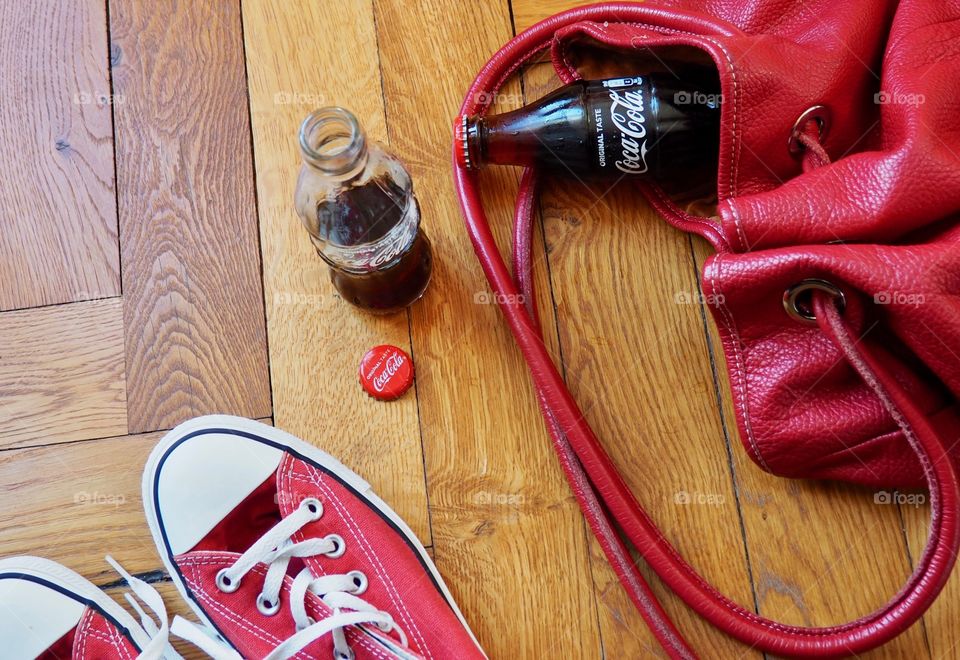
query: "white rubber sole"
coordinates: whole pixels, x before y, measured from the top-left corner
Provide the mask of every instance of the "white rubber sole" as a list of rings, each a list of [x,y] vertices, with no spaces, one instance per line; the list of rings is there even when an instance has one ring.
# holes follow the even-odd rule
[[[19,556],[0,560],[0,574],[17,574],[29,576],[60,587],[81,599],[92,603],[100,610],[128,631],[138,650],[142,650],[150,641],[142,629],[140,623],[99,588],[81,575],[58,563],[47,559],[31,556]],[[70,597],[64,594],[64,598]]]
[[[158,465],[170,448],[189,435],[199,431],[218,429],[248,433],[288,448],[294,452],[309,459],[335,475],[358,493],[395,525],[417,552],[424,565],[430,572],[446,600],[478,648],[483,651],[425,548],[407,524],[382,500],[374,493],[370,484],[339,461],[325,452],[282,430],[249,419],[227,415],[208,415],[191,419],[179,425],[167,433],[152,451],[145,465],[142,483],[142,500],[148,525],[167,572],[173,580],[181,595],[201,621],[213,630],[217,629],[204,613],[198,603],[194,601],[167,551],[154,502],[154,496]]]

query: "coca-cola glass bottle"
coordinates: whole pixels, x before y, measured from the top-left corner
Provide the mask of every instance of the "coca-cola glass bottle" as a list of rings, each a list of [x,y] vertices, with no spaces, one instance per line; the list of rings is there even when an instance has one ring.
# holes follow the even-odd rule
[[[432,273],[431,245],[420,225],[420,209],[413,192],[411,178],[402,163],[376,142],[369,141],[354,115],[344,108],[326,107],[311,113],[300,126],[299,142],[303,161],[295,192],[296,209],[319,255],[330,267],[331,280],[343,299],[356,306],[379,314],[402,309],[422,296]]]
[[[476,169],[486,164],[537,165],[559,172],[590,178],[649,176],[663,182],[670,179],[689,181],[714,176],[719,143],[720,97],[716,75],[691,67],[674,76],[660,73],[602,80],[573,82],[518,110],[484,117],[459,117],[454,127],[458,143],[457,156],[462,167]]]

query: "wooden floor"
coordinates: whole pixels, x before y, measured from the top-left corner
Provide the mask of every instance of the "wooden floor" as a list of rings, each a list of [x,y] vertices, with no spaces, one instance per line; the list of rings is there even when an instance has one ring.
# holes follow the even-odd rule
[[[115,593],[115,578],[102,559],[108,551],[129,569],[157,581],[173,610],[183,612],[149,537],[138,495],[143,462],[162,431],[191,416],[216,411],[266,419],[331,452],[370,480],[424,541],[485,648],[493,658],[635,658],[660,653],[593,542],[554,459],[521,358],[495,305],[479,304],[488,288],[469,245],[452,188],[448,152],[452,119],[471,77],[495,49],[519,30],[570,3],[551,0],[310,0],[76,0],[0,3],[0,173],[0,555],[39,554],[67,564]],[[548,189],[542,201],[543,237],[537,264],[551,349],[565,361],[569,384],[635,491],[671,540],[725,593],[750,609],[795,624],[831,624],[866,613],[897,591],[923,548],[927,507],[877,504],[874,493],[835,485],[783,481],[760,472],[747,458],[736,435],[724,371],[712,323],[697,302],[697,272],[709,248],[659,221],[636,194],[620,188],[603,193],[570,183]],[[355,312],[336,296],[291,207],[298,160],[295,133],[305,113],[323,104],[343,104],[408,164],[438,262],[430,291],[410,312],[379,319]],[[960,658],[960,578],[956,576],[926,618],[874,657]],[[416,391],[391,404],[373,402],[358,388],[355,369],[364,350],[381,342],[411,350],[418,374]],[[759,657],[703,624],[654,579],[668,610],[704,658]],[[506,246],[517,172],[491,172],[485,184],[499,237]],[[539,96],[555,84],[548,64],[534,64],[505,91],[502,108]]]

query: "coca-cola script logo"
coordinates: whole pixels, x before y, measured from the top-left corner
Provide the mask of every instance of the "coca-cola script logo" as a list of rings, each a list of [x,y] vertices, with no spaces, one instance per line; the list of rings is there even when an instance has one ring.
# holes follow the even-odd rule
[[[610,107],[611,121],[621,133],[622,159],[615,162],[617,169],[627,174],[642,174],[648,171],[646,156],[648,149],[647,145],[643,95],[641,90],[629,91],[622,94],[618,91],[612,89],[608,94],[612,102]]]
[[[387,358],[383,365],[383,371],[373,378],[373,386],[377,392],[382,392],[385,386],[392,376],[395,375],[404,364],[404,356],[394,353]]]

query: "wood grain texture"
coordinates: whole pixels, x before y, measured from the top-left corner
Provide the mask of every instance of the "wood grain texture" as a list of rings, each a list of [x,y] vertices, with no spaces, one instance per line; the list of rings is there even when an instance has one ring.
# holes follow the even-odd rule
[[[131,433],[167,428],[195,415],[217,411],[259,418],[271,414],[265,332],[240,15],[238,2],[194,2],[119,0],[112,2],[110,15],[115,63],[113,73],[115,90],[125,101],[115,107],[120,227],[126,329],[129,424]]]
[[[99,585],[113,584],[119,578],[103,558],[109,553],[128,571],[134,574],[161,570],[163,565],[144,517],[141,494],[143,468],[150,453],[164,433],[155,433],[113,437],[66,444],[0,451],[0,546],[4,556],[34,554],[62,563]]]
[[[507,2],[453,3],[435,0],[416,3],[375,1],[390,143],[411,169],[422,206],[424,222],[436,248],[436,269],[431,291],[412,311],[413,341],[420,360],[418,384],[436,561],[489,657],[599,657],[601,648],[584,523],[554,457],[523,362],[498,309],[491,303],[488,287],[471,248],[452,187],[449,156],[452,120],[471,78],[487,58],[511,33]],[[506,247],[517,182],[515,171],[491,171],[482,183],[498,240]],[[512,85],[503,100],[519,103],[519,85]],[[551,313],[545,317],[552,348],[556,349]]]
[[[930,657],[936,660],[960,657],[960,590],[960,572],[955,568],[937,601],[924,615],[923,624]],[[910,551],[911,565],[915,566],[924,551],[930,523],[930,507],[924,496],[917,500],[916,493],[903,493],[914,497],[903,499],[899,507],[902,515]]]
[[[0,313],[0,448],[65,442],[127,432],[126,425],[122,307],[120,299],[103,300]]]
[[[56,445],[0,452],[0,542],[4,555],[35,554],[64,564],[98,584],[112,583],[118,577],[102,557],[109,552],[127,571],[140,572],[159,569],[162,565],[144,517],[141,501],[142,469],[148,455],[162,434],[155,433],[85,441],[61,446]]]
[[[688,239],[662,222],[628,184],[609,189],[564,180],[549,187],[541,199],[550,270],[568,386],[629,486],[672,544],[726,595],[751,609],[753,604],[737,501],[728,463],[728,450],[720,420],[700,313],[696,304],[696,283]],[[605,652],[617,656],[649,655],[658,647],[639,615],[616,584],[615,577],[596,547],[594,569],[599,584],[611,586],[601,592],[599,609]],[[755,655],[706,625],[656,579],[653,586],[677,625],[688,635],[697,651],[709,657]],[[539,97],[546,87],[528,82],[527,91]],[[531,80],[542,74],[531,70],[525,79]]]
[[[243,3],[243,12],[257,176],[274,405],[277,425],[321,447],[364,476],[428,546],[431,541],[415,390],[394,402],[382,403],[367,396],[358,383],[358,365],[363,354],[374,345],[387,343],[411,350],[406,311],[381,318],[358,311],[341,299],[330,284],[327,265],[318,257],[293,208],[294,189],[301,161],[297,143],[298,128],[304,117],[318,106],[338,104],[353,110],[371,139],[384,140],[386,135],[373,12],[367,1],[294,3],[283,0],[251,0]],[[424,365],[418,350],[411,352],[418,370]]]
[[[538,22],[552,15],[575,7],[594,4],[591,0],[521,0],[512,6],[514,22],[518,33]]]
[[[6,155],[0,164],[0,226],[0,311],[120,295],[112,133],[105,10],[103,0],[82,0],[68,3],[46,0],[39,2],[4,2],[0,8],[0,99],[0,139]]]

